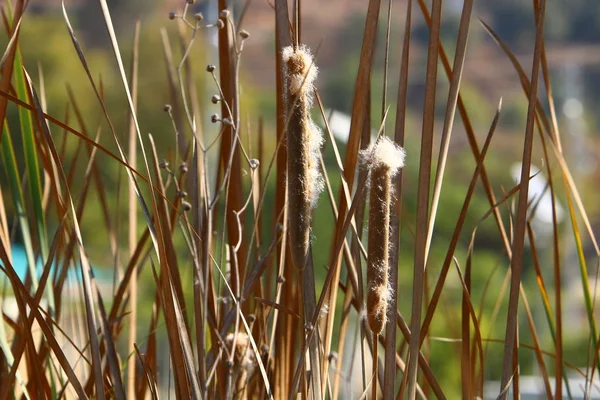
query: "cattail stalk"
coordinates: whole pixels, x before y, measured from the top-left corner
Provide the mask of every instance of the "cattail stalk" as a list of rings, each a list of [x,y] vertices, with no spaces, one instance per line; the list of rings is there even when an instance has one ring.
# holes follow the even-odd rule
[[[313,83],[317,75],[317,70],[310,52],[304,45],[296,49],[290,46],[283,49],[282,55],[285,67],[285,79],[288,114],[286,116],[287,125],[288,179],[289,222],[288,226],[292,259],[294,264],[298,268],[304,268],[307,262],[310,240],[310,228],[312,212],[316,204],[317,199],[324,186],[318,167],[318,157],[323,139],[319,129],[312,120],[309,113],[312,102]]]
[[[389,284],[389,264],[390,206],[392,198],[392,178],[404,164],[405,154],[404,150],[385,137],[372,144],[365,152],[363,158],[370,168],[371,189],[370,196],[367,278],[368,285],[367,302],[367,315],[369,327],[376,335],[382,332],[387,320],[388,303],[393,293],[392,289]]]

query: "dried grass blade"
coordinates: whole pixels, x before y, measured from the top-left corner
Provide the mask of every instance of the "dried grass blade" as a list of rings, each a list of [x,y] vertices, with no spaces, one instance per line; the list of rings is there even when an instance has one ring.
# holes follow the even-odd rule
[[[510,243],[499,210],[494,206],[496,203],[494,192],[489,181],[485,166],[482,166],[480,174],[482,183],[502,240],[506,250],[510,255]],[[480,158],[480,151],[472,124],[469,117],[464,103],[459,93],[457,103],[457,107],[463,123],[467,137],[475,162]],[[439,50],[441,61],[448,79],[451,79],[452,73],[451,67],[444,47],[440,44]],[[418,0],[419,6],[427,24],[431,27],[431,17],[424,0]]]
[[[83,279],[83,288],[89,337],[91,346],[93,366],[96,386],[96,393],[99,398],[104,397],[104,388],[99,343],[97,334],[98,330],[96,321],[96,317],[94,297],[92,291],[92,281],[93,277],[90,265],[85,252],[82,238],[77,216],[70,192],[69,188],[65,187],[69,209],[73,219],[73,224],[76,237],[81,265],[81,271]],[[58,169],[58,174],[65,185],[67,181],[64,171],[51,135],[46,122],[35,90],[27,73],[24,70],[28,85],[28,95],[31,102],[35,105],[37,112],[37,124],[44,137],[45,143]]]
[[[188,325],[181,311],[183,305],[184,310],[182,287],[173,247],[171,226],[169,221],[165,202],[160,198],[156,203],[156,230],[160,253],[160,261],[161,274],[157,282],[160,286],[161,302],[164,308],[164,312],[177,391],[179,395],[185,398],[201,398],[200,386],[193,365],[193,356],[189,339],[189,330]],[[161,193],[165,193],[153,137],[149,135],[152,157],[153,172]]]
[[[441,192],[454,121],[466,54],[473,4],[473,0],[464,0],[463,5],[456,45],[452,74],[446,107],[444,123],[442,130],[442,135],[440,149],[437,164],[429,224],[425,254],[426,254],[426,261],[428,258]]]
[[[594,312],[594,303],[590,287],[586,261],[579,226],[576,217],[571,193],[567,190],[566,195],[573,234],[580,269],[582,290],[583,290],[587,316],[590,329],[590,343],[591,349],[598,349],[598,335],[596,323],[596,318]],[[600,369],[600,359],[597,366],[592,366],[592,373],[595,368]]]
[[[478,319],[474,309],[471,297],[471,284],[470,279],[472,258],[473,240],[469,248],[469,253],[467,261],[466,279],[462,274],[455,258],[456,269],[463,289],[463,317],[467,320],[466,329],[470,329],[467,324],[472,321],[474,330],[474,345],[479,356],[480,368],[480,374],[484,377],[484,363],[483,342]],[[474,366],[468,358],[461,360],[469,363],[468,368],[464,367],[464,372],[470,375],[465,379],[463,376],[463,398],[469,399],[473,398],[474,394],[483,398],[483,384],[477,389],[474,388],[475,382],[473,382],[475,364]],[[465,332],[463,338],[463,351],[468,353],[469,343],[465,343],[464,340],[469,338],[471,332]],[[469,354],[466,354],[462,357],[469,357]],[[479,393],[473,393],[476,389]],[[474,358],[475,354],[470,355]],[[463,323],[466,321],[463,319]],[[467,387],[464,385],[470,385]]]
[[[495,132],[499,118],[502,104],[502,99],[500,101],[483,147],[470,183],[458,218],[453,232],[451,241],[449,245],[435,289],[428,306],[425,318],[421,329],[423,338],[426,334],[432,320],[444,286],[446,278],[456,250],[461,232],[465,222],[467,212],[471,202],[477,180],[483,168],[483,163],[491,142],[491,140]]]
[[[149,210],[139,188],[137,181],[128,162],[113,125],[108,115],[107,109],[99,90],[93,79],[85,57],[73,30],[63,0],[62,5],[63,15],[73,44],[90,83],[102,108],[105,117],[115,140],[119,153],[119,160],[128,166],[126,170],[129,178],[135,188],[136,196],[144,214],[156,252],[158,253],[158,245],[151,215]],[[130,110],[130,115],[136,116],[130,92],[128,88],[127,81],[124,71],[123,65],[109,11],[105,0],[99,0],[101,6],[113,49],[125,90]],[[139,129],[137,118],[133,118],[145,165],[147,178],[144,179],[152,186],[148,164],[144,146]],[[155,196],[152,196],[153,201]]]
[[[39,304],[39,292],[35,299],[31,298],[23,284],[21,282],[8,258],[4,248],[0,246],[0,258],[5,266],[4,271],[8,276],[12,286],[15,290],[15,296],[19,305],[19,311],[24,315],[26,314],[24,301],[30,307],[31,313],[29,330],[31,327],[31,321],[34,317],[38,322],[54,354],[63,368],[79,398],[84,399],[88,398],[75,373],[71,367],[61,347],[54,336],[44,317],[40,312],[38,308]],[[11,386],[7,384],[7,387],[3,388],[2,398],[5,399],[9,398]]]
[[[350,131],[347,146],[344,165],[344,178],[351,193],[356,169],[361,138],[365,123],[370,117],[367,113],[367,102],[369,98],[371,73],[376,45],[378,20],[381,0],[370,0],[368,6],[360,58],[353,99]],[[340,277],[341,267],[341,260],[340,253],[335,245],[339,242],[345,233],[343,227],[349,205],[342,189],[338,211],[338,215],[330,260],[335,284],[330,285],[332,289],[329,293],[328,304],[333,307],[337,302],[337,283]],[[336,313],[328,313],[325,334],[325,341],[324,354],[329,354],[331,346],[333,326]],[[324,369],[321,381],[325,380],[327,368]]]
[[[41,176],[43,175],[44,171],[39,164],[35,133],[31,115],[27,110],[19,107],[18,111],[24,156],[26,168],[27,184],[31,198],[34,213],[35,231],[37,234],[37,242],[40,248],[40,255],[44,263],[48,255],[48,241],[44,208],[43,203],[43,192]],[[15,43],[14,67],[13,71],[14,77],[14,84],[17,97],[23,101],[27,101],[27,85],[25,76],[23,70],[23,63],[21,54],[18,43]],[[30,272],[33,290],[36,290],[38,285],[38,277],[34,270]],[[52,315],[54,312],[54,300],[53,291],[49,290],[47,295]],[[10,3],[7,3],[8,7],[8,20],[10,23],[13,18]],[[30,269],[35,269],[35,263]]]
[[[7,93],[11,87],[11,80],[13,76],[13,71],[19,32],[20,23],[25,7],[24,0],[18,0],[16,4],[12,24],[10,31],[13,33],[7,32],[7,35],[12,37],[2,57],[2,63],[0,66],[2,72],[0,80],[0,90]],[[4,97],[0,97],[0,123],[4,124],[7,107],[7,99]],[[2,134],[0,130],[0,142],[2,139]]]
[[[513,358],[516,351],[519,291],[521,280],[521,274],[524,250],[524,243],[527,217],[529,184],[520,187],[515,232],[512,248],[511,267],[512,274],[506,328],[506,341],[504,349],[503,368],[501,383],[501,387],[507,387],[513,375]],[[530,87],[528,99],[528,106],[527,119],[523,149],[523,156],[520,182],[528,182],[530,173],[533,142],[533,132],[535,120],[535,110],[537,99],[538,80],[539,76],[541,52],[543,40],[543,31],[546,0],[541,0],[541,6],[539,12],[539,19],[537,27]],[[500,396],[503,400],[507,398],[508,393],[504,392]]]
[[[152,379],[152,373],[151,369],[146,360],[146,358],[140,351],[137,345],[134,343],[135,352],[141,363],[145,374],[148,386],[150,389],[151,398],[154,400],[158,400],[159,398],[158,393],[158,389],[155,380]]]
[[[396,112],[395,141],[399,146],[404,147],[406,128],[407,100],[408,86],[412,12],[412,0],[408,0],[407,6],[399,80]],[[393,179],[393,186],[395,190],[395,195],[392,200],[391,210],[392,209],[390,225],[391,230],[390,239],[390,282],[394,295],[391,300],[389,311],[395,313],[398,307],[398,266],[399,262],[401,222],[400,218],[402,207],[403,179],[403,168]],[[384,365],[385,363],[383,395],[387,398],[394,397],[396,374],[396,355],[397,327],[394,315],[389,315],[386,327]]]
[[[287,213],[286,209],[287,199],[286,193],[287,165],[287,148],[279,145],[285,141],[287,101],[286,103],[284,68],[282,54],[283,48],[292,45],[287,0],[275,0],[275,54],[276,76],[276,108],[277,112],[276,129],[277,151],[276,158],[276,179],[275,206],[273,211],[274,227],[273,231],[278,243],[277,256],[279,269],[276,276],[284,276],[287,282],[291,282],[289,274],[291,263],[289,259],[289,254],[286,250],[287,244],[286,232],[287,224]],[[279,335],[279,340],[275,341],[273,348],[276,354],[294,356],[295,348],[291,341],[288,332],[285,318],[279,318],[278,311],[274,316],[271,344],[275,335]],[[275,358],[274,362],[275,368],[275,393],[290,393],[290,377],[292,373],[290,366],[285,356]],[[291,298],[286,292],[282,293],[278,289],[277,297],[278,303],[280,298],[286,307],[291,308],[296,300]],[[284,225],[284,230],[275,229],[278,224]],[[279,220],[283,215],[283,221]]]
[[[551,324],[552,335],[555,345],[556,352],[555,367],[555,395],[557,400],[562,400],[562,386],[563,378],[568,398],[572,397],[571,391],[568,379],[564,374],[563,357],[562,300],[562,288],[561,265],[556,198],[553,180],[553,173],[550,165],[547,161],[546,166],[551,199],[552,213],[553,260],[554,283],[555,293],[556,325]],[[553,111],[554,106],[551,95],[551,89],[547,72],[547,68],[545,54],[545,50],[542,53],[542,67],[546,84],[546,88],[549,93],[549,101],[558,150],[561,152],[558,130]],[[548,150],[544,136],[541,131],[539,135],[542,145],[545,159],[549,160]],[[551,310],[548,301],[546,311],[551,313],[546,316],[552,318]],[[543,290],[545,294],[545,287]]]
[[[237,61],[234,54],[235,46],[235,41],[233,29],[233,21],[228,17],[221,18],[225,27],[218,32],[219,65],[219,80],[220,90],[222,94],[221,109],[222,118],[229,118],[232,124],[222,124],[220,158],[219,162],[223,172],[223,179],[227,182],[226,187],[225,215],[227,227],[227,240],[230,250],[231,269],[232,273],[231,281],[234,292],[238,296],[245,276],[244,265],[237,260],[246,260],[246,241],[242,239],[243,225],[236,219],[236,212],[242,209],[245,196],[242,190],[241,164],[240,160],[239,141],[240,128],[238,88]],[[219,11],[227,10],[227,0],[218,0]],[[233,250],[240,243],[235,255]],[[216,197],[220,196],[217,191]]]
[[[442,0],[433,0],[432,7],[432,21],[429,38],[426,74],[425,96],[422,119],[422,129],[417,196],[416,225],[414,256],[413,292],[412,299],[411,336],[409,344],[409,354],[407,378],[408,386],[408,399],[415,400],[416,390],[418,370],[418,356],[421,342],[420,338],[421,332],[420,328],[426,263],[426,253],[427,233],[429,221],[429,202],[433,143],[435,102],[436,96],[438,56],[438,50],[440,39]]]

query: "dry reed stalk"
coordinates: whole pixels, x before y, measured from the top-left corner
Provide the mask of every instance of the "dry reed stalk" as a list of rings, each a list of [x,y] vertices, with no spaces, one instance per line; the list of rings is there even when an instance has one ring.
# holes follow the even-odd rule
[[[317,75],[317,69],[313,62],[313,57],[309,50],[304,45],[296,49],[290,46],[283,49],[282,55],[285,66],[285,91],[287,96],[288,112],[286,119],[288,123],[287,131],[288,171],[289,220],[290,246],[293,263],[298,268],[304,268],[307,262],[310,240],[310,234],[311,214],[316,204],[317,199],[324,186],[318,167],[318,157],[323,139],[320,131],[311,118],[309,112],[312,102],[313,83]]]
[[[363,154],[363,161],[370,169],[371,188],[370,197],[367,277],[368,286],[367,301],[367,316],[370,329],[376,334],[381,333],[387,321],[387,314],[388,302],[393,294],[388,279],[389,273],[390,219],[390,208],[392,197],[392,177],[404,166],[405,154],[404,150],[388,138],[384,137],[371,145]]]

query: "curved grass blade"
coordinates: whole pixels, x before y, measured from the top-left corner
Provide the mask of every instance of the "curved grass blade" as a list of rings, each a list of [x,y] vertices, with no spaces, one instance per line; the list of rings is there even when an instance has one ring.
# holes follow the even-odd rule
[[[104,392],[103,375],[101,367],[101,359],[98,338],[94,297],[92,291],[92,282],[93,277],[90,265],[85,252],[76,212],[70,192],[69,187],[65,186],[69,210],[73,218],[73,224],[78,246],[81,269],[83,280],[83,288],[88,328],[88,332],[90,339],[93,365],[96,383],[96,391],[98,398],[104,397]],[[25,70],[22,70],[27,80],[27,89],[29,98],[35,106],[38,126],[45,141],[44,145],[46,145],[57,167],[60,178],[65,185],[67,181],[59,156],[45,119],[35,90]]]

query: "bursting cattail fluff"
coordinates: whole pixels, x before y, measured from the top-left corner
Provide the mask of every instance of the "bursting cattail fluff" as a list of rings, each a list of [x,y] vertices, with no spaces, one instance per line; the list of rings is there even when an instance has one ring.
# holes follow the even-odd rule
[[[405,156],[405,150],[398,146],[387,137],[383,137],[373,143],[362,153],[363,161],[369,169],[371,186],[370,195],[367,274],[368,289],[367,294],[367,316],[370,329],[376,334],[380,334],[386,324],[388,303],[393,293],[389,283],[389,264],[390,207],[393,194],[392,185],[392,177],[404,166]]]
[[[233,352],[233,363],[232,367],[233,381],[235,384],[235,393],[233,397],[235,399],[243,399],[247,398],[245,389],[247,384],[253,376],[257,362],[255,355],[250,343],[250,337],[245,333],[239,332],[236,334],[231,333],[226,336],[224,341],[226,346],[229,351]]]
[[[323,141],[320,129],[315,125],[310,116],[309,111],[312,104],[313,85],[317,75],[317,69],[313,62],[313,56],[305,45],[295,49],[290,46],[283,49],[282,54],[285,71],[285,88],[287,107],[287,146],[288,158],[287,171],[288,193],[288,228],[290,236],[290,246],[294,265],[299,268],[303,268],[307,260],[310,241],[310,232],[311,216],[319,195],[324,186],[319,169],[319,153]]]

